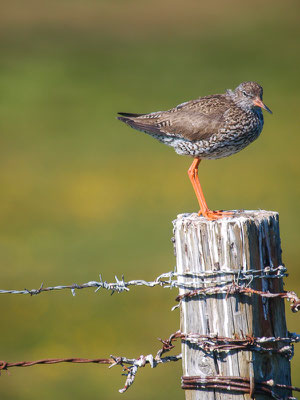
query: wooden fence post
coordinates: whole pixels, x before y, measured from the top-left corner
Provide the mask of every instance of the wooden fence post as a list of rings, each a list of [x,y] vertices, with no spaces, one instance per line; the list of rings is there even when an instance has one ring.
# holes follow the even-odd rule
[[[275,269],[282,264],[278,213],[260,210],[239,212],[233,217],[210,221],[195,214],[181,214],[174,222],[175,247],[177,262],[178,281],[184,285],[190,285],[194,288],[221,287],[234,281],[243,285],[248,284],[250,288],[263,291],[283,292],[283,277],[264,278],[253,278],[252,282],[243,280],[239,281],[237,271],[241,271],[241,277],[250,276],[249,270],[261,270],[264,277],[266,266]],[[181,299],[181,332],[189,334],[215,335],[233,338],[250,336],[259,337],[288,337],[285,318],[284,300],[280,298],[266,298],[253,294],[238,293],[234,294],[219,294],[199,296]],[[256,393],[255,382],[268,381],[287,385],[291,385],[290,366],[289,358],[277,353],[239,350],[224,352],[206,352],[202,349],[183,340],[182,346],[183,366],[183,375],[207,378],[216,376],[243,377],[250,379],[252,395],[226,389],[206,388],[185,391],[187,400],[232,399],[236,400],[253,398],[261,400],[271,398],[265,395]],[[274,389],[274,393],[283,399],[293,395],[290,390]],[[269,348],[278,349],[279,343],[270,343]],[[180,296],[190,290],[180,289]]]

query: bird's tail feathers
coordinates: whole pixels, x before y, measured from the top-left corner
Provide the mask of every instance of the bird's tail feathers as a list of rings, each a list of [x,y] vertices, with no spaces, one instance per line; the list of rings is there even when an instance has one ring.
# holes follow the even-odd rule
[[[159,127],[155,125],[151,119],[147,120],[143,120],[143,119],[140,120],[136,119],[138,115],[139,116],[144,115],[142,114],[136,114],[122,113],[118,113],[118,114],[123,116],[118,116],[117,119],[125,123],[135,129],[149,134],[152,135],[159,135],[163,132],[161,132]]]

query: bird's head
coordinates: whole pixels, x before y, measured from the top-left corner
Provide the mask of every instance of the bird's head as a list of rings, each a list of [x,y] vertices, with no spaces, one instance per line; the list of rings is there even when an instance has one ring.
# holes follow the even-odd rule
[[[272,114],[272,111],[264,104],[262,100],[263,96],[263,89],[258,83],[251,81],[247,81],[249,82],[244,82],[239,85],[234,91],[230,91],[231,96],[237,105],[239,105],[242,109],[247,110],[254,110],[258,107],[263,109],[267,111]]]

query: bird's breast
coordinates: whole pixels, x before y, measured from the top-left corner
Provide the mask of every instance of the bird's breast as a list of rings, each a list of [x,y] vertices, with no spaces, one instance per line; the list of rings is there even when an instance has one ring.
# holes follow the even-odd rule
[[[257,113],[246,113],[238,118],[226,118],[226,122],[219,132],[210,136],[204,140],[200,140],[190,141],[181,139],[171,144],[175,149],[178,154],[184,154],[191,155],[195,157],[210,159],[214,159],[226,157],[236,153],[242,150],[252,142],[257,139],[261,132],[263,127],[263,117]]]

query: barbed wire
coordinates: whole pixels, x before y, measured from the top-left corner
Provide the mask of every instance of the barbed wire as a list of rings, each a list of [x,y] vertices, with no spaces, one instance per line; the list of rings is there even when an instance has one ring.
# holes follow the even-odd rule
[[[232,276],[234,276],[237,282],[247,282],[248,286],[255,279],[267,279],[282,278],[288,275],[286,267],[281,265],[275,268],[273,267],[266,267],[262,270],[256,270],[252,269],[245,271],[241,269],[237,270],[209,270],[199,273],[178,274],[175,269],[172,271],[159,275],[154,281],[138,280],[125,281],[124,274],[120,280],[116,275],[115,278],[115,282],[111,282],[103,281],[101,273],[99,276],[99,281],[91,281],[81,284],[61,285],[46,287],[44,287],[42,283],[39,289],[7,290],[1,289],[0,294],[10,294],[37,295],[44,292],[63,290],[70,290],[75,297],[76,291],[88,288],[96,288],[95,293],[101,289],[111,291],[111,295],[116,292],[119,293],[130,290],[129,286],[144,286],[151,287],[160,286],[166,288],[196,289],[195,283],[184,283],[174,279],[177,277],[198,278],[204,280],[202,283],[207,285],[210,284],[230,284],[232,281]],[[231,279],[223,280],[227,275],[231,275]]]
[[[64,363],[71,363],[73,364],[78,363],[82,364],[84,363],[103,364],[110,365],[109,368],[119,365],[122,366],[126,380],[123,388],[118,391],[123,394],[134,382],[137,373],[139,369],[147,364],[154,368],[161,364],[178,361],[182,358],[181,354],[173,356],[168,356],[162,357],[162,355],[176,347],[171,343],[178,338],[176,331],[176,334],[172,334],[167,340],[157,339],[163,343],[162,349],[159,349],[156,355],[149,354],[145,356],[141,355],[138,359],[123,357],[118,357],[111,355],[110,358],[97,358],[93,359],[81,358],[58,358],[44,359],[33,361],[28,361],[12,362],[0,361],[0,372],[15,367],[26,367],[38,365],[44,365]]]
[[[201,349],[207,353],[220,352],[229,352],[233,350],[238,350],[263,352],[280,354],[289,357],[290,360],[293,355],[293,344],[300,342],[300,335],[295,333],[288,332],[288,337],[255,337],[247,334],[245,335],[241,330],[241,336],[235,333],[233,338],[221,336],[217,334],[206,334],[204,335],[196,333],[183,333],[179,330],[168,337],[168,341],[163,341],[166,346],[171,345],[173,340],[180,339],[184,343],[189,343],[193,345],[196,345]],[[269,346],[276,344],[276,347],[271,347]]]
[[[89,288],[96,288],[95,293],[101,289],[111,291],[111,295],[116,292],[119,293],[130,290],[129,287],[132,286],[144,286],[153,287],[157,286],[170,287],[176,286],[175,285],[173,278],[177,274],[173,271],[169,271],[171,272],[161,274],[153,281],[137,280],[133,280],[126,282],[123,274],[121,280],[115,275],[115,282],[110,283],[106,281],[103,281],[101,273],[99,276],[99,281],[92,281],[85,283],[81,284],[61,285],[49,287],[43,287],[43,282],[39,289],[35,289],[27,290],[29,289],[17,290],[0,290],[0,294],[24,294],[37,295],[44,292],[54,291],[61,290],[71,290],[74,297],[76,293],[75,290],[79,290]]]
[[[186,390],[213,389],[250,394],[251,398],[254,398],[254,394],[263,394],[277,400],[281,400],[284,398],[275,393],[274,389],[293,391],[300,391],[299,387],[275,383],[272,379],[264,382],[260,382],[250,378],[229,376],[208,376],[204,377],[196,376],[182,376],[182,388]],[[284,399],[297,399],[293,397],[286,397],[285,395]]]
[[[233,281],[231,284],[218,287],[208,287],[193,290],[183,294],[177,296],[176,301],[180,302],[184,299],[188,299],[199,296],[204,296],[222,294],[226,294],[226,298],[230,295],[241,294],[245,294],[249,295],[255,294],[267,298],[280,298],[287,299],[290,303],[290,307],[293,312],[298,312],[300,307],[300,300],[296,293],[292,291],[286,291],[278,293],[273,293],[266,291],[267,292],[256,290],[246,286],[242,286],[237,284]],[[175,306],[173,309],[177,307]]]
[[[172,343],[178,339],[188,343],[196,344],[206,352],[239,350],[254,351],[270,351],[280,354],[286,354],[286,345],[280,348],[272,349],[264,347],[263,344],[271,344],[273,343],[287,345],[294,343],[300,342],[300,335],[291,332],[287,338],[273,337],[266,337],[258,338],[247,335],[240,338],[236,335],[232,338],[215,335],[202,335],[194,333],[183,333],[179,330],[171,334],[167,340],[157,339],[162,343],[162,347],[158,350],[155,356],[149,354],[145,356],[141,355],[137,358],[118,357],[111,355],[110,358],[60,358],[42,359],[34,361],[28,361],[12,362],[0,361],[0,372],[15,367],[26,367],[38,365],[50,365],[62,363],[79,363],[81,364],[88,363],[109,365],[109,368],[120,365],[125,373],[126,379],[124,386],[119,392],[123,393],[134,383],[138,370],[148,364],[153,368],[165,363],[178,361],[182,358],[181,354],[163,357],[163,355],[173,349],[176,346]],[[200,377],[183,377],[183,389],[210,388],[215,388],[224,389],[223,386],[230,387],[232,391],[240,388],[240,384],[236,384],[237,378],[247,383],[247,378],[225,377],[221,377],[217,376],[214,382],[211,377],[207,377],[207,381]],[[279,384],[274,384],[273,387],[279,387]],[[248,386],[242,387],[248,390]]]
[[[120,280],[115,275],[115,282],[103,281],[102,276],[98,276],[101,280],[78,284],[53,286],[44,288],[42,283],[39,289],[7,290],[0,290],[0,294],[25,294],[35,295],[45,292],[60,290],[70,290],[74,296],[77,290],[88,288],[96,288],[95,292],[101,289],[119,293],[130,290],[130,286],[141,286],[152,287],[159,286],[171,289],[175,287],[187,290],[189,292],[179,295],[176,299],[179,303],[183,300],[192,298],[196,296],[204,296],[220,294],[226,294],[226,299],[229,295],[240,294],[254,294],[269,298],[285,298],[291,302],[291,308],[294,313],[300,309],[300,300],[294,292],[271,293],[255,290],[249,287],[254,279],[275,279],[282,278],[288,275],[285,267],[281,265],[277,267],[266,267],[261,270],[209,270],[198,273],[177,274],[176,270],[161,274],[154,281],[138,280],[125,281],[124,275]],[[235,350],[257,351],[281,354],[291,359],[293,355],[293,343],[300,342],[300,336],[296,334],[290,334],[287,338],[273,337],[256,338],[248,335],[240,337],[236,334],[234,338],[222,337],[215,335],[201,335],[193,333],[186,334],[177,331],[166,340],[161,340],[163,346],[157,353],[155,357],[151,354],[134,359],[112,356],[106,359],[67,358],[45,359],[34,361],[24,361],[12,363],[0,361],[0,371],[15,367],[24,367],[42,364],[77,363],[107,364],[110,368],[117,365],[121,365],[126,376],[125,386],[119,392],[124,393],[134,382],[138,369],[149,363],[152,369],[159,364],[182,359],[181,353],[175,356],[161,357],[164,353],[174,348],[173,341],[179,338],[184,342],[196,345],[205,352],[229,352]],[[204,388],[221,388],[229,386],[236,391],[240,385],[234,378],[227,377],[214,381],[210,379],[205,383],[201,377],[183,377],[183,388],[187,389]],[[256,389],[273,395],[273,391],[265,387],[265,383],[258,383]],[[252,393],[249,381],[243,383],[243,389],[245,393]],[[196,279],[196,282],[177,280],[178,277],[188,279]],[[283,346],[279,347],[269,347],[273,342]],[[273,398],[277,399],[275,393]]]
[[[273,267],[266,267],[262,270],[255,270],[253,269],[245,271],[241,270],[210,270],[195,274],[196,273],[178,274],[175,270],[159,275],[154,281],[138,280],[125,281],[124,274],[120,280],[115,275],[115,282],[104,282],[100,273],[100,281],[91,281],[83,284],[61,285],[44,288],[42,283],[39,289],[7,290],[0,290],[0,294],[24,294],[37,295],[43,292],[47,292],[61,290],[71,290],[74,297],[77,290],[89,288],[96,288],[95,292],[104,289],[110,291],[112,295],[114,292],[119,293],[130,290],[130,286],[142,286],[153,287],[158,286],[171,289],[175,287],[177,288],[189,290],[187,293],[177,296],[176,300],[179,301],[186,298],[191,298],[195,296],[205,296],[226,293],[227,295],[240,294],[256,294],[265,297],[273,298],[275,297],[286,298],[291,304],[291,308],[293,312],[297,312],[300,307],[300,300],[294,291],[287,291],[280,293],[272,293],[255,290],[249,287],[254,279],[268,279],[281,278],[287,275],[286,268],[281,265],[275,268]],[[201,282],[182,282],[177,280],[176,277],[195,278],[201,279]],[[231,275],[231,279],[224,279],[227,275]],[[243,286],[239,283],[246,282]],[[178,307],[176,305],[172,310]]]
[[[180,338],[184,343],[190,343],[197,346],[207,353],[222,352],[229,352],[235,350],[241,350],[281,354],[291,360],[294,354],[293,343],[297,343],[300,342],[300,335],[290,332],[288,337],[254,337],[250,335],[244,335],[242,331],[240,338],[236,333],[234,338],[224,337],[216,335],[202,335],[193,333],[185,334],[181,333]],[[269,346],[275,344],[282,347],[273,348]]]
[[[199,278],[205,278],[211,276],[234,275],[239,275],[239,280],[251,280],[254,278],[261,278],[259,279],[268,278],[282,278],[288,276],[287,269],[284,265],[280,265],[277,267],[273,267],[267,266],[262,269],[252,269],[244,270],[243,268],[232,270],[228,269],[216,270],[206,270],[202,272],[196,272],[198,273],[191,272],[183,274],[185,275],[179,274],[182,276],[194,278],[194,277]]]

